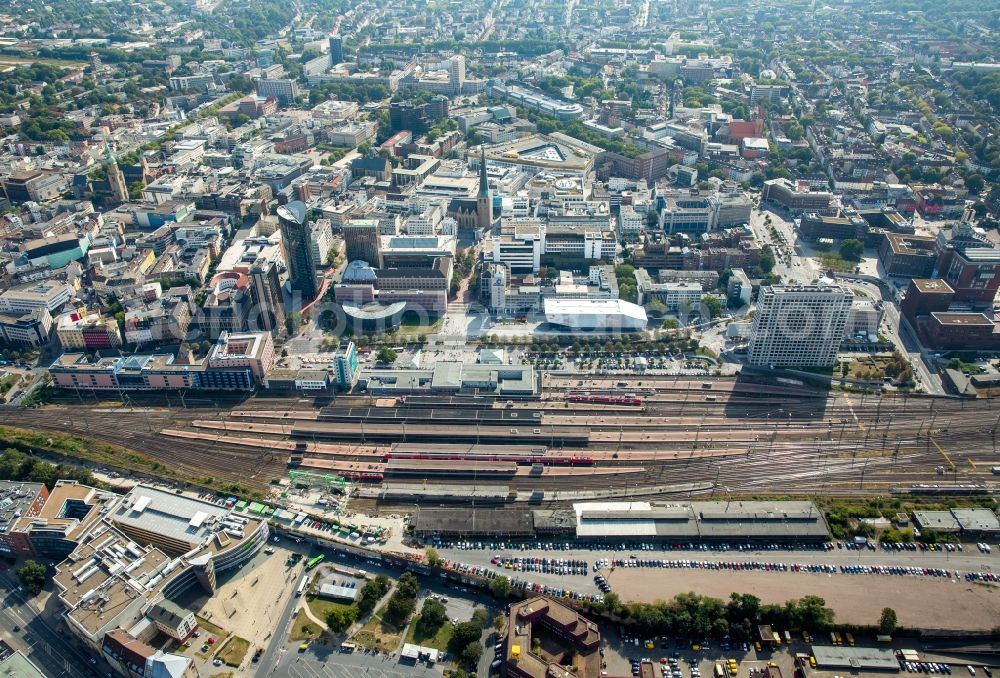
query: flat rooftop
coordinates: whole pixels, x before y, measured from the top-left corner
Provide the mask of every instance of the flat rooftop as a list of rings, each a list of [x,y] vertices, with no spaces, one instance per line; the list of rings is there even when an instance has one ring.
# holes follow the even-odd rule
[[[0,481],[0,533],[12,531],[17,523],[23,520],[29,520],[38,514],[31,512],[31,505],[43,485],[39,483]]]
[[[995,324],[984,314],[980,313],[932,312],[931,315],[934,319],[943,325],[960,326],[987,326],[991,327]]]
[[[95,527],[71,555],[57,567],[57,572],[53,579],[60,592],[60,600],[69,609],[68,616],[89,634],[94,635],[147,592],[165,583],[163,574],[171,558],[157,548],[141,548],[134,541],[105,521]]]
[[[533,516],[531,510],[476,509],[457,511],[450,509],[434,509],[428,508],[418,510],[414,517],[413,524],[416,532],[426,534],[433,533],[529,535],[534,533]]]
[[[1000,520],[994,512],[986,508],[981,508],[977,509],[952,509],[951,512],[963,531],[982,532],[989,532],[991,533],[1000,532]]]
[[[916,289],[925,294],[932,294],[936,293],[943,294],[952,294],[955,292],[948,283],[942,280],[934,279],[914,279],[912,282]]]
[[[817,663],[817,668],[841,668],[857,670],[882,670],[899,672],[899,664],[892,649],[887,648],[837,646],[825,646],[813,645],[811,649]]]
[[[109,505],[117,501],[117,496],[107,493],[100,493],[94,488],[72,482],[60,481],[53,489],[37,516],[22,518],[18,524],[18,529],[25,530],[32,526],[40,526],[46,528],[65,528],[67,536],[76,537],[89,527],[99,516],[100,505]],[[80,515],[86,509],[86,515]]]
[[[212,503],[139,484],[132,491],[110,516],[111,520],[124,531],[133,535],[140,541],[147,541],[139,536],[146,536],[149,542],[156,543],[187,544],[185,548],[164,545],[165,550],[175,555],[179,555],[199,547],[205,547],[214,553],[224,548],[213,536],[222,529],[221,523],[232,515],[232,510]],[[257,526],[258,520],[240,514],[240,520],[248,521],[243,531],[250,534]]]

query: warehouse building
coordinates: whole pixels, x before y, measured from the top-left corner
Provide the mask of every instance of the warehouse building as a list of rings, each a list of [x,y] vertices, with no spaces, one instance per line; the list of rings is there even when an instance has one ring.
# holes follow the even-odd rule
[[[575,536],[585,539],[619,539],[623,538],[710,541],[818,542],[828,539],[828,529],[821,511],[810,501],[768,502],[736,501],[710,501],[706,502],[681,502],[670,504],[654,504],[647,502],[595,502],[573,504],[577,519]]]
[[[480,509],[459,513],[449,509],[420,509],[414,516],[414,532],[420,536],[531,538],[550,536],[557,538],[573,537],[590,541],[607,539],[616,541],[629,540],[687,542],[713,541],[718,542],[816,543],[828,540],[828,529],[821,511],[810,501],[776,501],[772,502],[720,501],[656,503],[636,502],[587,502],[574,504],[571,510]]]

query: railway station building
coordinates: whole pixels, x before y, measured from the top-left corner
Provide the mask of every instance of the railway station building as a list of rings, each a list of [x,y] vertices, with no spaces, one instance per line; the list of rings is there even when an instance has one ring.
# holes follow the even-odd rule
[[[821,511],[811,501],[716,501],[657,503],[633,501],[629,502],[586,502],[574,504],[572,510],[477,509],[458,515],[451,509],[420,509],[414,516],[414,531],[417,536],[462,537],[532,538],[550,536],[554,538],[575,538],[588,541],[664,541],[685,543],[696,542],[820,543],[829,539],[829,530]]]
[[[532,397],[539,392],[538,376],[530,365],[492,365],[472,364],[453,361],[441,361],[427,369],[399,369],[389,370],[364,368],[358,374],[358,389],[377,395],[450,394],[465,392],[492,393],[502,397]]]
[[[628,539],[686,541],[788,542],[795,543],[827,541],[829,531],[821,511],[810,501],[759,502],[755,501],[706,501],[656,504],[645,502],[594,502],[573,504],[577,517],[575,534],[577,538],[594,540],[609,539],[617,540]]]

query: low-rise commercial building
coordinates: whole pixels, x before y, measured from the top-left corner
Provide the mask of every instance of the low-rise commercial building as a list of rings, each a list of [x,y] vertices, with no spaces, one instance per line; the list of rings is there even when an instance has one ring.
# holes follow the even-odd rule
[[[619,299],[573,299],[545,298],[543,304],[546,322],[573,330],[598,330],[639,331],[646,328],[648,320],[645,310],[641,306]]]
[[[879,247],[879,260],[885,272],[891,276],[917,278],[928,278],[933,272],[937,256],[935,249],[936,239],[932,236],[902,234],[886,232]]]
[[[779,205],[793,212],[800,212],[810,210],[817,210],[821,211],[830,209],[834,201],[834,195],[826,191],[813,191],[807,182],[794,182],[788,179],[778,178],[765,181],[762,195],[762,199]]]
[[[446,394],[476,392],[493,393],[501,397],[528,397],[536,395],[539,389],[538,377],[531,366],[517,365],[493,366],[447,361],[441,361],[427,369],[394,369],[390,370],[365,368],[359,371],[357,383],[359,390],[375,394],[398,395],[429,393]]]
[[[73,290],[68,284],[49,280],[12,287],[0,294],[0,313],[11,314],[19,314],[28,313],[39,308],[44,308],[53,313],[69,300],[73,294]]]
[[[577,675],[597,675],[600,670],[601,658],[597,651],[600,646],[600,635],[597,625],[581,615],[575,610],[555,600],[540,596],[511,605],[507,634],[505,668],[507,675],[523,678],[572,678]],[[568,644],[568,650],[576,654],[578,662],[582,664],[584,670],[571,672],[568,668],[539,654],[535,648],[535,639],[550,633],[558,644]]]

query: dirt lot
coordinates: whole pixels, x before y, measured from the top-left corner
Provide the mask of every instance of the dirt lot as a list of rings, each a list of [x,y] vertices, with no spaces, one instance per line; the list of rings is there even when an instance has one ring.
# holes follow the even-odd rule
[[[766,603],[777,603],[811,594],[822,596],[835,612],[837,621],[862,624],[875,624],[882,607],[894,607],[901,626],[928,628],[975,630],[992,628],[1000,617],[1000,587],[934,578],[827,575],[807,573],[738,573],[696,570],[619,569],[607,576],[612,588],[623,600],[649,602],[669,599],[678,593],[689,591],[724,599],[734,591],[754,594]]]

